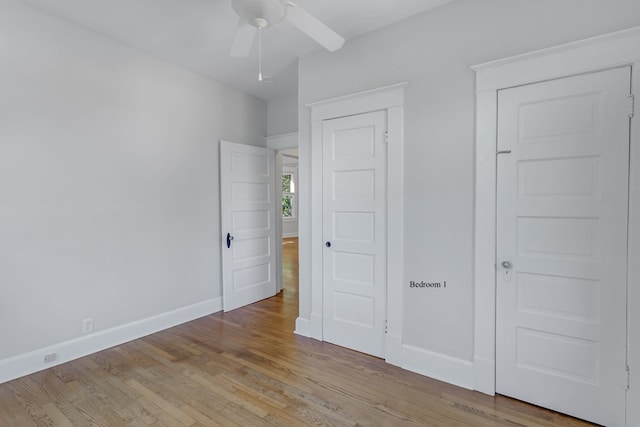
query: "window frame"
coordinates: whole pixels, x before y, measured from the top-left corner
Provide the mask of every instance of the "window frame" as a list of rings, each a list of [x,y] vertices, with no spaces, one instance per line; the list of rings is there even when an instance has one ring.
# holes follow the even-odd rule
[[[293,192],[288,192],[282,191],[281,204],[281,216],[284,221],[296,221],[298,217],[298,194],[296,190],[298,186],[297,177],[297,168],[293,167],[286,167],[286,166],[282,168],[281,177],[281,184],[282,182],[282,178],[286,175],[291,175],[291,187],[293,187]],[[286,197],[291,197],[291,216],[285,216],[282,207],[282,203]]]

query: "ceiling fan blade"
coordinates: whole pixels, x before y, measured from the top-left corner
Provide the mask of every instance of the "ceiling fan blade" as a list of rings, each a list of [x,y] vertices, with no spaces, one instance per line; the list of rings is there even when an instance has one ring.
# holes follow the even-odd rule
[[[257,28],[242,19],[240,19],[236,30],[230,52],[230,55],[234,57],[245,57],[249,55],[255,36]]]
[[[334,51],[339,49],[343,46],[345,39],[316,18],[297,5],[291,2],[287,2],[288,7],[286,19],[295,26],[329,51]]]

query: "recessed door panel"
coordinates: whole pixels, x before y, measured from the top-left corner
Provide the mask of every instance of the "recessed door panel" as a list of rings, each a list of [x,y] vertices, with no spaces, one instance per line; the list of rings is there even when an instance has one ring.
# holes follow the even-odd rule
[[[232,212],[232,226],[234,230],[238,231],[261,230],[267,230],[270,226],[270,211],[266,209],[260,210],[245,210]]]
[[[596,280],[556,276],[539,274],[519,273],[517,278],[518,288],[517,292],[518,311],[531,313],[543,316],[554,316],[570,320],[575,320],[583,322],[598,322],[600,318],[599,300],[600,296],[600,282]]]
[[[333,212],[333,234],[332,239],[366,242],[375,242],[375,213],[371,212]]]
[[[372,157],[375,156],[375,140],[374,136],[375,130],[375,126],[369,126],[365,127],[336,131],[333,136],[331,144],[332,144],[333,160],[343,160]]]
[[[525,256],[556,257],[577,258],[596,262],[599,255],[599,220],[592,218],[541,218],[519,217],[518,222],[518,238],[519,246],[517,254]]]
[[[333,280],[337,281],[355,283],[367,286],[375,286],[375,258],[373,254],[353,253],[344,252],[336,250],[332,252],[334,269],[333,270]]]
[[[519,111],[520,123],[519,130],[519,143],[529,143],[546,138],[559,137],[563,139],[576,136],[580,137],[600,132],[601,126],[601,97],[599,92],[585,94],[581,93],[558,97],[552,97],[534,102],[519,104]]]
[[[233,201],[255,203],[264,203],[270,201],[270,194],[273,190],[271,183],[241,182],[235,182],[231,184],[231,197]]]
[[[598,370],[600,347],[599,343],[589,340],[548,333],[543,331],[521,328],[517,328],[517,366],[532,372],[540,372],[564,380],[597,384],[599,374]]]
[[[333,200],[337,201],[346,200],[374,200],[376,191],[375,185],[376,181],[375,170],[349,170],[335,171],[333,174]]]
[[[240,153],[236,152],[231,154],[231,173],[236,175],[261,176],[268,177],[270,173],[270,163],[268,158],[266,158],[262,155],[257,155],[246,153]]]
[[[270,255],[271,242],[269,236],[263,236],[254,238],[241,240],[239,239],[234,239],[232,247],[233,257],[234,261],[241,261],[249,259],[254,259],[258,257],[269,257]]]
[[[265,264],[253,265],[249,267],[236,269],[233,273],[233,285],[235,290],[238,291],[244,290],[248,288],[261,287],[270,282],[271,272],[270,264],[266,263]]]
[[[564,196],[585,197],[599,197],[599,191],[598,184],[601,180],[600,175],[599,158],[595,156],[588,157],[553,159],[549,159],[530,161],[523,161],[518,164],[518,172],[519,194],[523,197]]]
[[[375,300],[371,297],[340,292],[334,292],[334,310],[333,317],[338,321],[351,324],[358,327],[373,328],[375,321]]]

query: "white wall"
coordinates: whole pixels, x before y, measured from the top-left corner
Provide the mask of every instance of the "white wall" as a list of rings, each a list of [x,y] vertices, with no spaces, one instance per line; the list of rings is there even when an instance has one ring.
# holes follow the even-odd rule
[[[0,270],[0,360],[80,336],[82,318],[93,317],[98,332],[221,296],[219,240],[218,141],[222,139],[263,146],[266,132],[266,102],[144,54],[12,0],[0,1]]]
[[[473,298],[474,116],[474,74],[471,65],[617,30],[640,24],[640,3],[636,0],[519,0],[460,0],[433,11],[348,42],[341,50],[333,53],[320,52],[301,58],[299,62],[299,122],[301,198],[300,237],[300,317],[309,319],[311,278],[309,224],[303,212],[309,212],[310,160],[310,118],[307,103],[400,82],[407,81],[405,113],[405,233],[404,238],[405,280],[447,281],[447,290],[431,291],[405,288],[404,344],[468,362],[473,361]]]
[[[297,95],[273,99],[268,101],[267,128],[267,132],[269,136],[279,135],[297,132],[298,128],[298,100]]]

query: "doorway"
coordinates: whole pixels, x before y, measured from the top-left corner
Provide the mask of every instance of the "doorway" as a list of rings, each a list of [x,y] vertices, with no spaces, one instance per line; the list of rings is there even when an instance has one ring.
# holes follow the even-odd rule
[[[298,237],[283,237],[282,242],[282,261],[283,273],[282,277],[283,297],[287,304],[298,306],[299,292],[299,254]]]
[[[282,286],[283,296],[285,300],[297,306],[298,300],[299,261],[298,256],[298,224],[300,212],[299,207],[298,162],[298,147],[280,150],[277,155],[282,166],[281,181],[282,198],[281,203],[282,238]]]
[[[276,173],[277,177],[276,194],[276,230],[278,241],[276,248],[279,263],[277,267],[278,292],[298,298],[298,230],[300,218],[299,200],[300,196],[298,150],[298,132],[283,134],[266,137],[266,147],[276,150]],[[295,307],[299,306],[296,301]],[[295,245],[295,249],[291,245]]]
[[[502,161],[502,153],[496,154],[498,135],[498,93],[509,88],[523,87],[536,82],[551,82],[571,76],[579,76],[629,66],[636,71],[640,66],[640,51],[636,50],[640,42],[640,27],[549,48],[471,67],[476,73],[476,175],[474,275],[475,286],[474,389],[490,394],[497,393],[497,361],[497,289],[504,281],[502,262],[510,260],[497,258],[497,163]],[[616,309],[628,316],[626,340],[625,363],[613,375],[613,380],[623,391],[626,402],[626,413],[620,425],[638,425],[640,418],[638,383],[630,373],[640,365],[640,342],[637,331],[640,296],[637,285],[640,269],[637,263],[629,262],[624,270],[629,284],[626,294],[626,304]],[[630,130],[630,147],[628,165],[628,196],[627,237],[628,257],[630,261],[638,258],[640,251],[640,186],[638,177],[640,173],[640,128],[637,115],[634,111],[634,96],[626,96],[624,117]],[[579,246],[592,236],[585,232],[579,232],[572,249],[565,244],[564,253],[573,252],[579,254]],[[541,239],[550,236],[548,232],[543,235],[529,233],[534,238],[528,242],[539,243],[538,249],[544,249]],[[633,88],[640,87],[640,75],[634,71],[629,79]],[[606,204],[601,211],[608,215]],[[558,228],[565,234],[570,230]],[[524,295],[520,292],[518,298]]]
[[[296,333],[321,340],[327,340],[324,317],[329,313],[324,307],[328,303],[324,287],[326,274],[325,259],[330,256],[331,248],[326,245],[332,242],[325,233],[325,222],[329,220],[324,206],[325,188],[323,141],[325,132],[324,125],[332,120],[376,112],[386,115],[386,131],[383,136],[386,153],[386,171],[384,180],[386,241],[384,251],[386,258],[382,280],[386,285],[384,298],[386,299],[382,356],[387,362],[405,367],[404,358],[412,350],[402,343],[402,325],[404,297],[403,286],[403,190],[404,102],[406,82],[392,85],[368,90],[308,104],[311,115],[311,140],[301,139],[299,148],[301,162],[310,166],[310,174],[301,175],[301,188],[308,193],[310,219],[300,226],[306,243],[300,247],[300,315],[296,321]],[[344,196],[364,187],[359,184],[367,182],[363,180],[350,187],[344,187]],[[357,324],[358,320],[347,317],[347,321]],[[365,178],[366,174],[359,174],[356,178]],[[360,303],[365,299],[356,296]],[[348,151],[340,154],[348,157]],[[375,301],[368,306],[375,307]],[[348,212],[347,207],[340,212]]]
[[[325,240],[323,259],[323,296],[324,304],[323,323],[324,337],[326,341],[379,357],[384,355],[384,338],[386,317],[387,267],[386,240],[386,194],[387,156],[385,138],[387,131],[387,113],[383,110],[327,120],[323,124],[323,233]]]
[[[598,423],[608,425],[623,425],[625,416],[625,388],[622,380],[626,365],[627,245],[629,138],[628,98],[630,91],[630,66],[502,90],[498,95],[497,230],[496,392]]]

